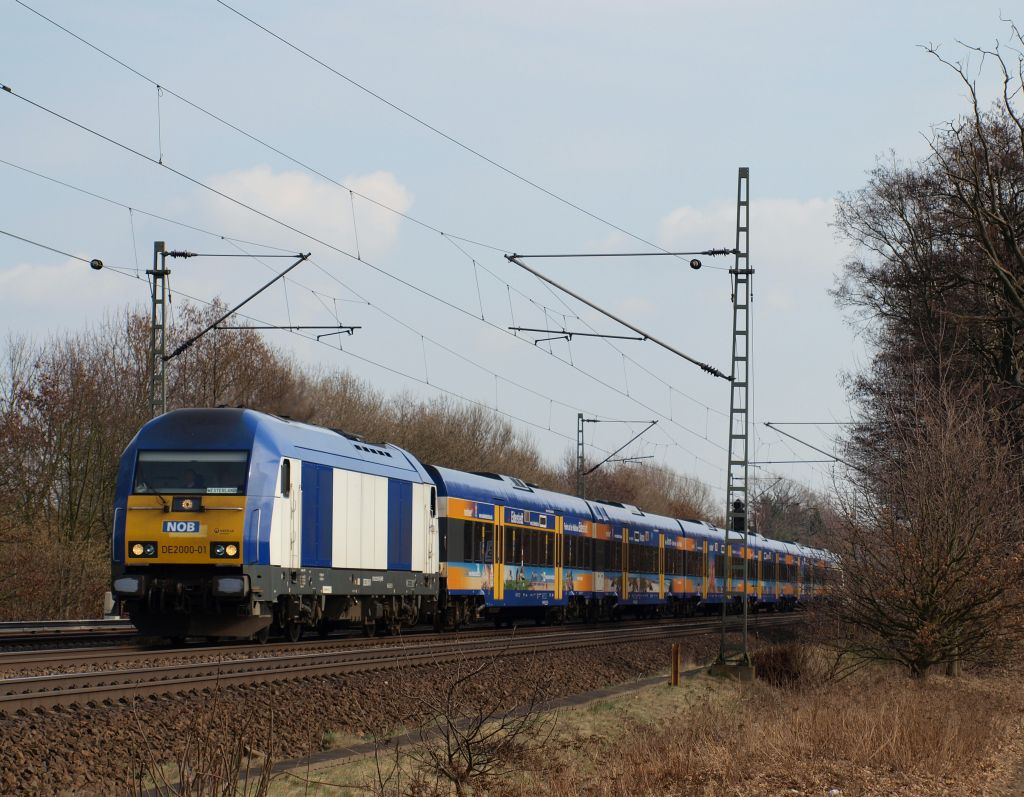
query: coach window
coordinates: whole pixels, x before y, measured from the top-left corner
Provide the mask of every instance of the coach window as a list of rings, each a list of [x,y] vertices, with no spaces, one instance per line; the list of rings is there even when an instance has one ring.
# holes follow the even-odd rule
[[[492,525],[488,523],[479,524],[481,531],[482,548],[481,555],[481,561],[486,563],[493,561],[493,540],[494,530]]]
[[[657,552],[658,549],[652,546],[643,546],[643,572],[656,573],[658,572]]]
[[[528,533],[530,537],[530,563],[536,566],[543,565],[544,563],[543,553],[544,547],[543,533],[535,530],[530,530]]]
[[[280,474],[281,490],[281,494],[284,498],[290,496],[291,479],[290,474],[290,460],[287,458],[283,458],[281,465]]]
[[[463,551],[463,560],[467,562],[472,562],[477,561],[478,553],[476,542],[475,524],[471,522],[462,522]]]
[[[464,528],[465,522],[460,520],[449,519],[447,524],[446,535],[447,561],[452,562],[456,562],[465,561],[464,556],[464,549],[465,545],[464,534]]]
[[[504,561],[509,564],[517,564],[515,540],[516,536],[516,529],[506,526],[504,536]]]

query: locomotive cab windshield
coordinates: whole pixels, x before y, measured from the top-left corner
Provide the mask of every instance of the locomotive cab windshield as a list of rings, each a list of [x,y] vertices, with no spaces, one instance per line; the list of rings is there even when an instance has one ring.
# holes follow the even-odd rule
[[[241,495],[245,494],[248,465],[248,451],[140,451],[137,459],[133,489],[133,494]]]

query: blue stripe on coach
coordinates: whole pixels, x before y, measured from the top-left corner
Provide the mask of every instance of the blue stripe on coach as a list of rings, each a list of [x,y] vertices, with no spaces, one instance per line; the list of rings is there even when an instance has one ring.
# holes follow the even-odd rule
[[[389,479],[388,484],[388,529],[387,533],[388,547],[388,570],[411,570],[412,530],[412,483]]]
[[[306,462],[302,462],[302,540],[301,561],[303,567],[330,567],[332,563],[333,491],[333,469],[327,466]]]

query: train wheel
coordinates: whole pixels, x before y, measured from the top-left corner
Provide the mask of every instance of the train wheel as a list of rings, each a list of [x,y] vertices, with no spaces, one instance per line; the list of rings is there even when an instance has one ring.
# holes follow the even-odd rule
[[[301,639],[303,632],[303,625],[297,621],[288,621],[284,627],[284,631],[285,637],[288,642],[295,643]]]
[[[270,627],[269,624],[253,634],[253,641],[262,645],[268,642],[270,635]]]
[[[376,636],[377,630],[377,624],[375,620],[370,620],[368,621],[364,621],[362,628],[363,628],[363,633],[365,637],[372,637]]]

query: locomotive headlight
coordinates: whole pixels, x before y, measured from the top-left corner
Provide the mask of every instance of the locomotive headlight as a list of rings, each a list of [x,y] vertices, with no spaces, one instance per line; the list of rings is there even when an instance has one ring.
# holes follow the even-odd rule
[[[157,543],[146,541],[132,543],[129,551],[131,556],[139,558],[155,558],[157,555]]]
[[[225,543],[219,542],[213,543],[210,547],[210,554],[212,558],[236,558],[239,553],[239,546],[235,543]]]

